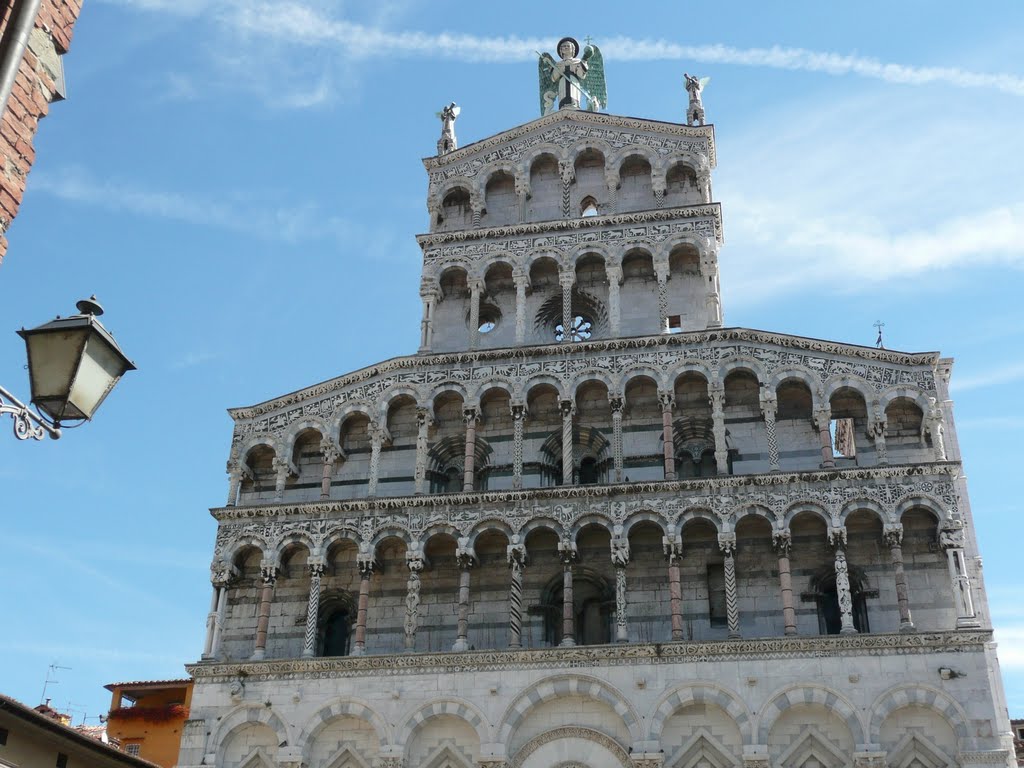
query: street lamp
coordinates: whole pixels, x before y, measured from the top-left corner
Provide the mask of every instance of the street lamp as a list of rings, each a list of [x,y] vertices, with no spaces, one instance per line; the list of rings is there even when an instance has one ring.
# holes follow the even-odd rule
[[[124,354],[112,336],[98,320],[103,311],[95,296],[76,303],[80,314],[64,318],[58,317],[36,328],[17,332],[26,342],[32,402],[40,412],[33,411],[0,386],[0,414],[9,413],[14,421],[15,436],[22,440],[30,438],[41,440],[47,433],[54,439],[61,437],[61,422],[67,420],[90,420],[97,409],[125,372],[135,370],[135,366]]]

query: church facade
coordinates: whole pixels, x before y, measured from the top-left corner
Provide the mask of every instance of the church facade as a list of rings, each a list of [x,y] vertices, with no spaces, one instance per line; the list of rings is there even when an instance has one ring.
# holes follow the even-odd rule
[[[1012,743],[948,391],[952,361],[933,353],[907,353],[724,326],[718,267],[724,224],[710,182],[716,159],[713,127],[704,123],[698,81],[688,77],[688,125],[580,110],[571,98],[543,117],[460,149],[454,139],[455,105],[445,108],[439,154],[426,160],[430,232],[423,235],[420,350],[257,405],[234,410],[228,503],[211,511],[219,523],[212,566],[213,592],[202,659],[188,667],[196,682],[178,765],[226,768],[884,768],[965,768],[1013,764]]]

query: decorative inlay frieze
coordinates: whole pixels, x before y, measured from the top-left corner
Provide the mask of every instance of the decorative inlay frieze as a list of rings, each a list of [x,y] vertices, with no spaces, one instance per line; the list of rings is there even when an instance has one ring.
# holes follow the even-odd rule
[[[932,654],[955,652],[982,652],[993,637],[991,631],[978,630],[903,634],[871,634],[789,637],[701,642],[632,643],[598,646],[581,646],[516,650],[472,651],[452,653],[412,653],[303,659],[299,658],[236,663],[204,662],[185,666],[196,681],[231,683],[241,675],[248,681],[277,681],[364,676],[368,677],[511,670],[534,668],[561,668],[623,666],[643,664],[674,664],[715,660],[775,660],[779,659]]]

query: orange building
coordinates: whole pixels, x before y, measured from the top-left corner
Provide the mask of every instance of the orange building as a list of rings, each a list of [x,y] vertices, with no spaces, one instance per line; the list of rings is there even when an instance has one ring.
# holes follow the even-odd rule
[[[119,741],[124,752],[134,755],[166,768],[172,768],[177,761],[183,725],[189,715],[193,686],[192,679],[114,683],[104,686],[113,693],[107,725],[108,736]]]

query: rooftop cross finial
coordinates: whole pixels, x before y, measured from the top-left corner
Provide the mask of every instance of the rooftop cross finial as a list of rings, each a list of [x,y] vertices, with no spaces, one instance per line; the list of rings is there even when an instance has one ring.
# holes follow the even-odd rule
[[[885,327],[885,323],[879,320],[872,324],[878,331],[876,342],[876,348],[882,349],[884,348],[883,337],[882,329]]]
[[[580,109],[585,101],[585,108],[589,111],[599,111],[607,106],[607,92],[602,55],[598,47],[592,44],[590,36],[586,38],[587,45],[580,56],[580,45],[573,37],[564,37],[557,43],[558,61],[548,53],[538,53],[538,67],[541,114],[545,115],[562,108]]]
[[[436,115],[442,122],[442,129],[441,136],[437,145],[437,155],[444,155],[457,149],[457,142],[455,134],[455,122],[462,109],[454,102],[442,108]]]

